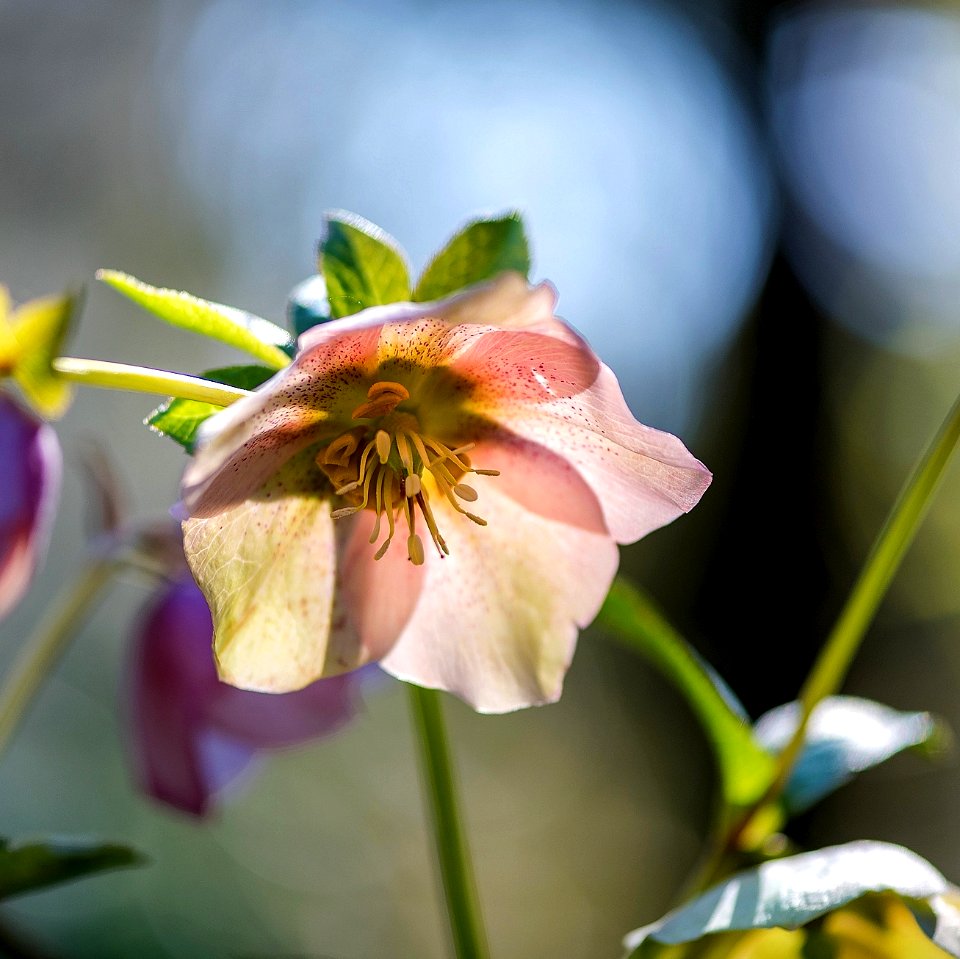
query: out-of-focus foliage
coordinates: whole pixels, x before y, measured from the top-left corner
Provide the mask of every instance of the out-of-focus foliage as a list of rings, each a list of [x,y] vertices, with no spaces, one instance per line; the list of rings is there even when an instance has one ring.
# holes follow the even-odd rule
[[[104,871],[144,864],[145,860],[143,856],[127,846],[105,843],[93,840],[60,838],[13,844],[8,840],[0,839],[0,900]]]

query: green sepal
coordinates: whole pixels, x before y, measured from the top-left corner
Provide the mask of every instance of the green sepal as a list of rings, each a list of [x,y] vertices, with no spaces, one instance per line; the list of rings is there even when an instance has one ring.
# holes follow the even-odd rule
[[[169,400],[155,410],[143,422],[155,431],[178,442],[188,453],[192,452],[197,432],[205,420],[224,408],[213,404],[176,398]],[[206,379],[227,385],[250,390],[256,389],[277,372],[261,365],[243,365],[210,370],[200,374]]]
[[[143,855],[128,846],[83,839],[53,838],[29,843],[13,844],[8,840],[0,838],[0,900],[71,880],[113,869],[142,865],[148,861]]]
[[[665,618],[650,599],[622,578],[617,578],[598,615],[597,624],[613,635],[625,646],[644,656],[669,679],[684,697],[699,720],[713,750],[717,764],[723,798],[728,808],[744,808],[760,799],[772,781],[776,767],[775,758],[757,742],[740,706],[729,690]]]
[[[225,343],[248,354],[276,370],[288,365],[293,345],[291,338],[285,330],[267,320],[236,308],[203,300],[185,292],[153,287],[129,275],[113,270],[99,270],[96,275],[101,280],[161,319],[173,325]]]
[[[11,373],[29,405],[44,419],[56,419],[63,415],[69,405],[72,394],[70,384],[58,376],[52,364],[60,354],[74,318],[78,314],[81,294],[68,294],[63,296],[42,297],[24,303],[11,313],[6,323],[7,363],[12,367]]]
[[[409,272],[405,256],[397,242],[383,230],[359,216],[341,210],[326,214],[326,231],[319,248],[319,270],[325,281],[331,316],[335,318],[351,315],[369,307],[411,300]]]
[[[472,221],[453,237],[428,265],[419,280],[413,294],[414,301],[422,302],[440,299],[474,284],[487,280],[505,271],[517,271],[527,278],[530,268],[530,255],[523,222],[519,212],[511,212],[499,217]]]

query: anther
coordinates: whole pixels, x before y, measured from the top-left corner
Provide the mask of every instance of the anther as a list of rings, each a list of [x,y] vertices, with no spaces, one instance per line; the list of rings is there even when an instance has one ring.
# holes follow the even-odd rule
[[[414,497],[420,493],[422,488],[421,480],[419,475],[414,473],[406,476],[404,482],[404,493],[406,497]]]
[[[389,381],[378,381],[368,389],[367,400],[356,408],[351,415],[353,419],[374,418],[385,415],[391,412],[402,402],[409,399],[410,393],[402,384]]]
[[[392,443],[390,435],[382,429],[377,431],[375,438],[376,448],[381,464],[387,464]]]
[[[419,535],[415,533],[411,533],[408,537],[407,545],[408,553],[408,557],[413,564],[418,566],[423,564],[425,558],[423,544]]]
[[[322,464],[347,466],[350,458],[357,448],[358,442],[356,437],[351,433],[345,433],[330,443],[322,455]]]
[[[459,498],[472,503],[478,499],[478,495],[477,491],[468,485],[464,484],[458,484],[453,487],[454,492]]]
[[[408,399],[410,395],[406,387],[399,383],[390,381],[378,381],[369,388],[367,393],[368,399],[373,400],[378,398],[385,394],[394,394],[400,398],[400,401]]]

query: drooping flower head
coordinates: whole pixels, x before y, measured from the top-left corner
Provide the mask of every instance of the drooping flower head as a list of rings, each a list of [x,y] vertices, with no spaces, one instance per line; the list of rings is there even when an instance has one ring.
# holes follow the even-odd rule
[[[594,617],[617,569],[617,543],[632,542],[695,506],[712,477],[677,438],[639,424],[627,408],[615,377],[571,328],[554,316],[555,292],[547,283],[531,289],[519,274],[506,275],[443,302],[390,304],[314,328],[300,337],[296,360],[259,390],[208,421],[183,482],[185,547],[190,565],[213,610],[219,667],[225,680],[243,687],[281,692],[376,661],[397,678],[454,692],[481,711],[499,712],[557,699],[579,630]]]
[[[167,583],[153,596],[140,617],[129,659],[127,701],[131,717],[131,755],[139,788],[158,801],[199,817],[210,811],[218,791],[242,772],[260,751],[291,745],[334,732],[354,713],[353,676],[340,676],[318,682],[301,690],[278,696],[237,689],[218,680],[211,650],[213,627],[204,597],[187,571]]]
[[[0,486],[0,619],[8,613],[26,591],[38,562],[46,547],[55,513],[62,471],[60,445],[52,428],[25,410],[5,393],[0,392],[0,461],[3,465],[4,480]]]

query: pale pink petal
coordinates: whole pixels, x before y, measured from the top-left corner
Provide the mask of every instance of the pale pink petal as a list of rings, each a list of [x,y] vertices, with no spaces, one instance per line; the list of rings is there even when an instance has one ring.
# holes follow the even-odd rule
[[[479,413],[494,414],[496,421],[511,427],[501,410],[511,408],[513,404],[541,404],[563,397],[572,397],[582,393],[595,381],[601,365],[595,354],[581,341],[569,342],[537,332],[492,329],[488,327],[460,326],[450,337],[457,345],[449,361],[450,372],[471,384],[470,406]]]
[[[477,468],[499,470],[501,475],[496,479],[497,492],[506,494],[523,507],[541,516],[570,524],[589,531],[608,535],[602,508],[595,493],[577,470],[567,459],[545,447],[503,430],[492,431],[469,452],[471,460]],[[465,475],[462,482],[472,485],[473,478]]]
[[[339,558],[339,589],[344,614],[370,660],[377,661],[388,652],[407,623],[423,588],[425,569],[408,561],[405,528],[400,524],[394,541],[380,560],[374,559],[377,548],[383,540],[384,530],[375,546],[369,542],[376,515],[370,509],[359,513],[344,539]],[[387,527],[385,517],[380,526]]]
[[[555,337],[576,344],[581,339],[568,325],[553,315],[557,297],[555,288],[546,282],[532,288],[520,273],[508,271],[488,282],[480,284],[463,293],[446,300],[430,304],[431,314],[439,316],[451,324],[477,324],[515,330],[525,330]]]
[[[628,409],[614,373],[598,362],[596,376],[587,383],[590,367],[577,351],[561,344],[535,363],[533,344],[524,342],[528,334],[517,334],[498,351],[491,336],[479,348],[471,344],[453,362],[450,369],[478,384],[469,400],[472,410],[536,445],[543,446],[573,464],[599,499],[607,528],[618,542],[629,543],[668,523],[697,504],[713,477],[676,437],[640,424]]]
[[[381,661],[381,667],[398,678],[424,686],[449,690],[481,712],[503,712],[557,700],[575,647],[577,631],[593,619],[613,579],[618,559],[617,548],[609,537],[535,515],[495,489],[497,478],[477,478],[480,499],[474,505],[490,524],[482,528],[437,502],[438,523],[451,551],[448,557],[428,555],[426,580],[415,611],[392,651]]]
[[[347,635],[348,624],[337,630],[334,612],[334,587],[336,575],[335,532],[329,500],[303,492],[315,467],[310,452],[294,457],[250,499],[213,517],[188,519],[184,524],[184,548],[189,564],[210,605],[215,625],[215,646],[221,678],[235,686],[268,692],[284,692],[298,689],[323,676],[343,672],[361,665],[366,660],[356,636]]]
[[[619,542],[633,542],[695,507],[712,480],[712,474],[685,447],[676,436],[639,424],[627,407],[614,374],[604,365],[594,385],[579,395],[540,405],[517,403],[504,404],[499,411],[514,431],[557,452],[574,464],[598,495],[610,533]]]

